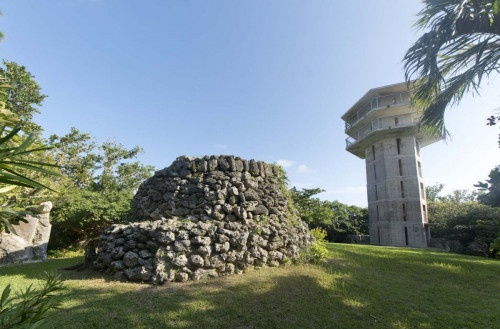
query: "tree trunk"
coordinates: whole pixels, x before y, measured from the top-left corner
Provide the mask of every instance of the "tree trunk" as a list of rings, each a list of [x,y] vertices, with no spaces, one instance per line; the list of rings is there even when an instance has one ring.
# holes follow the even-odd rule
[[[93,267],[93,263],[96,258],[97,254],[96,252],[96,248],[88,248],[85,250],[85,254],[84,267],[87,268],[92,269]]]

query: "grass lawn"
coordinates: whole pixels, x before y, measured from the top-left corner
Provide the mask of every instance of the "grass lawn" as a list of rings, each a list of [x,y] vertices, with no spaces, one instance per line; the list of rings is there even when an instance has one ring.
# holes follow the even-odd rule
[[[304,265],[281,268],[269,268],[240,275],[197,282],[171,283],[160,286],[115,282],[100,274],[87,271],[61,271],[66,281],[65,301],[61,309],[52,313],[51,328],[455,328],[500,328],[500,261],[428,250],[340,244],[327,244],[330,253],[328,262],[321,266]],[[14,291],[37,281],[42,271],[58,269],[82,261],[81,257],[50,260],[44,263],[0,267],[0,288],[11,282]]]

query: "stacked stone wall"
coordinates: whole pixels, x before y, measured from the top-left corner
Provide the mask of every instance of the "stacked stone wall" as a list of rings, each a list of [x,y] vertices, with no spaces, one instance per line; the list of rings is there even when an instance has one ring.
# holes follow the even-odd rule
[[[100,238],[98,257],[95,263],[97,268],[112,274],[121,279],[161,283],[168,281],[183,281],[239,273],[251,267],[278,266],[297,258],[300,249],[315,239],[310,235],[306,224],[299,219],[288,201],[282,173],[278,167],[259,161],[247,160],[231,156],[207,156],[202,158],[180,157],[169,167],[159,171],[141,185],[133,200],[131,214],[136,222],[126,225],[113,225],[104,231]]]

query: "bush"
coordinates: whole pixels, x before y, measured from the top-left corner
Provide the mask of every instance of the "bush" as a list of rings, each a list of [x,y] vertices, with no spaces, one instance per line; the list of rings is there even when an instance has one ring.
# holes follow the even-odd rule
[[[301,264],[311,263],[314,264],[319,264],[325,261],[328,254],[328,251],[325,244],[324,239],[323,241],[319,241],[312,243],[304,248],[300,251],[299,256],[296,263]],[[319,231],[323,231],[320,228]]]
[[[52,231],[49,247],[50,250],[75,247],[92,247],[95,238],[100,234],[101,230],[113,223],[125,223],[127,219],[130,201],[132,198],[132,193],[128,191],[122,191],[111,193],[104,195],[97,192],[86,190],[77,190],[73,191],[69,191],[60,199],[55,201],[54,207],[51,213]]]
[[[44,285],[37,289],[31,285],[21,292],[15,297],[9,297],[11,292],[10,284],[5,287],[2,292],[0,298],[0,327],[3,328],[28,328],[40,327],[47,317],[47,311],[58,308],[61,300],[54,293],[61,291],[63,288],[63,282],[59,275],[45,273],[46,279]]]
[[[326,240],[327,232],[323,229],[319,227],[310,230],[311,235],[315,238],[317,242],[325,242]]]
[[[354,206],[349,206],[336,201],[328,201],[315,198],[313,196],[324,191],[318,188],[297,190],[295,187],[289,190],[295,207],[296,207],[299,217],[307,223],[311,228],[318,227],[322,228],[326,235],[326,239],[331,242],[347,242],[347,235],[359,235],[368,234],[368,209]]]

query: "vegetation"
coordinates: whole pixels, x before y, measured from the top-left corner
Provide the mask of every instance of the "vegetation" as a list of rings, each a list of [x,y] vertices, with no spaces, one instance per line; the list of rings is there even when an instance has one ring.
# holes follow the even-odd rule
[[[14,62],[3,61],[4,67],[0,69],[0,74],[4,75],[10,89],[2,94],[4,105],[11,109],[22,120],[23,130],[31,135],[19,134],[19,126],[4,130],[5,139],[0,139],[11,153],[2,152],[3,156],[16,155],[16,165],[21,168],[16,179],[23,179],[25,189],[8,190],[0,197],[3,204],[11,204],[19,209],[48,200],[52,201],[54,205],[51,215],[51,221],[53,225],[50,243],[50,248],[65,248],[76,246],[92,248],[94,239],[102,228],[113,222],[127,222],[127,213],[130,201],[140,182],[151,175],[153,167],[144,165],[134,160],[143,150],[139,147],[128,149],[119,143],[108,141],[98,145],[90,135],[73,128],[64,136],[53,135],[46,141],[39,136],[44,129],[32,121],[34,113],[39,113],[39,109],[46,95],[41,94],[41,89],[27,69]],[[23,147],[22,153],[16,152],[13,147],[17,143]],[[52,172],[42,168],[42,164],[47,166],[52,163]],[[7,115],[2,115],[3,120],[7,120]],[[33,145],[29,152],[25,149]]]
[[[30,189],[37,188],[46,188],[48,187],[30,177],[28,173],[41,173],[51,176],[56,176],[59,174],[44,167],[57,167],[53,163],[41,161],[35,161],[30,158],[34,155],[46,151],[51,148],[45,146],[37,147],[33,147],[34,141],[33,135],[22,135],[21,130],[26,125],[19,118],[10,111],[5,108],[8,101],[10,86],[4,83],[0,85],[0,194],[6,194],[12,191],[17,187],[22,187]],[[21,216],[27,213],[9,207],[9,197],[3,199],[4,201],[0,211],[0,232],[5,231],[16,233],[12,225],[20,220],[24,220]]]
[[[58,308],[61,301],[55,293],[59,293],[63,288],[63,282],[59,274],[49,274],[45,273],[46,281],[38,288],[33,288],[33,284],[30,284],[15,297],[11,297],[11,285],[7,284],[0,296],[0,328],[6,329],[9,328],[39,328],[46,323],[49,310]]]
[[[64,248],[79,245],[91,248],[95,246],[95,238],[104,227],[110,224],[128,221],[129,204],[135,191],[141,182],[152,174],[153,167],[144,165],[136,161],[130,162],[143,150],[138,147],[127,149],[122,145],[109,141],[99,145],[86,133],[82,133],[74,127],[67,135],[61,137],[52,135],[49,140],[50,144],[54,146],[53,156],[56,161],[63,169],[65,180],[60,182],[65,192],[54,200],[55,205],[51,215],[51,219],[53,226],[53,233],[50,243],[50,248]]]
[[[489,205],[495,207],[500,207],[500,165],[490,171],[489,175],[489,179],[486,180],[486,182],[480,182],[476,185],[474,185],[484,192],[478,198],[479,202],[484,203],[482,204]]]
[[[297,190],[295,187],[290,190],[292,200],[294,205],[298,211],[300,217],[312,228],[318,227],[324,229],[327,234],[327,240],[333,242],[346,242],[347,235],[357,235],[368,234],[368,213],[367,209],[354,206],[349,206],[336,201],[325,201],[312,197],[324,191],[318,188]]]
[[[423,107],[422,123],[434,134],[443,135],[447,133],[444,123],[444,114],[447,107],[458,103],[467,92],[477,93],[483,79],[491,74],[499,71],[500,49],[498,45],[500,41],[500,0],[423,0],[423,9],[418,15],[417,28],[428,30],[409,49],[404,58],[406,80],[410,84],[413,80],[417,80],[414,101]]]
[[[500,235],[500,208],[482,204],[476,201],[476,193],[472,193],[465,190],[459,190],[455,191],[450,195],[442,197],[438,195],[444,186],[441,183],[427,188],[427,190],[432,192],[427,196],[432,198],[428,200],[428,215],[431,226],[431,236],[435,238],[445,238],[456,243],[453,247],[453,251],[461,253],[469,253],[473,251],[466,249],[469,244],[477,241],[485,243],[489,248],[490,257],[499,257],[499,249],[495,247],[494,242]]]
[[[326,231],[320,228],[317,228],[310,230],[311,235],[316,239],[316,241],[303,248],[300,252],[299,257],[295,263],[302,264],[310,263],[315,264],[319,264],[326,261],[328,251],[326,247],[326,241],[325,239],[327,235]]]
[[[117,282],[91,271],[63,271],[66,289],[62,292],[64,300],[60,310],[52,312],[51,327],[59,328],[252,328],[498,328],[500,323],[497,301],[500,290],[498,279],[500,263],[494,260],[428,250],[357,245],[327,244],[328,260],[320,266],[304,265],[264,269],[249,272],[244,275],[219,278],[207,281],[157,286]],[[1,268],[0,288],[10,283],[13,290],[23,289],[37,280],[44,270],[54,270],[80,262],[81,258],[56,259],[41,263]]]

